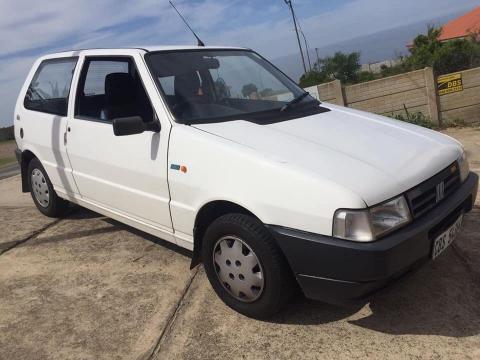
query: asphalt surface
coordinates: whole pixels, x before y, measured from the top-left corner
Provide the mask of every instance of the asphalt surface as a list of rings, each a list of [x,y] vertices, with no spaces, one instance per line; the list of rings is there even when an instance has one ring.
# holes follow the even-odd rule
[[[189,253],[175,246],[90,211],[74,208],[65,219],[52,219],[42,216],[33,205],[29,194],[20,194],[20,176],[0,180],[0,359],[311,359],[350,358],[480,359],[480,203],[466,216],[463,228],[455,242],[437,259],[373,299],[370,303],[359,308],[339,308],[308,300],[300,296],[286,309],[269,321],[256,321],[235,313],[223,304],[213,292],[201,267],[189,271]],[[464,141],[474,170],[480,170],[480,130],[454,130],[453,135]]]

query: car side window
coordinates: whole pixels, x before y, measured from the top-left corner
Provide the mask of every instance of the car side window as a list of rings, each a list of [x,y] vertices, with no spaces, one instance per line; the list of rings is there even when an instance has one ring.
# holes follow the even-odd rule
[[[38,68],[28,88],[24,101],[24,106],[26,109],[48,113],[63,116],[67,115],[69,93],[73,74],[78,58],[58,58],[43,61]]]
[[[116,118],[139,116],[146,122],[154,121],[153,109],[138,72],[132,59],[127,57],[96,57],[94,58],[87,58],[83,67],[78,87],[76,102],[75,116],[83,118],[98,120],[109,122]]]

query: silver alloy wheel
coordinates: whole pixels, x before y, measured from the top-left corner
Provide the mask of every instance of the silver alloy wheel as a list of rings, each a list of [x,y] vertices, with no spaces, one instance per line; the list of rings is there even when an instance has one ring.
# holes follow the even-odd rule
[[[48,207],[49,203],[49,191],[47,183],[45,178],[43,174],[39,169],[35,168],[31,174],[31,186],[35,197],[38,203],[43,207]]]
[[[239,238],[234,236],[224,236],[218,240],[214,247],[213,256],[214,267],[219,280],[223,287],[236,299],[245,302],[252,302],[259,298],[263,291],[264,287],[264,278],[262,266],[256,255],[250,247],[243,241]]]

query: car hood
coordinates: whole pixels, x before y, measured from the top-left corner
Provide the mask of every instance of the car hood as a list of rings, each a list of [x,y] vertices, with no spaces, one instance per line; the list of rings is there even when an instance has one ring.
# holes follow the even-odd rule
[[[316,176],[340,185],[360,196],[369,207],[404,192],[437,173],[455,161],[461,153],[461,145],[453,139],[438,132],[381,116],[328,104],[321,104],[332,111],[300,118],[264,125],[242,120],[206,124],[192,125],[199,129],[254,149],[263,155],[288,166],[295,166]]]

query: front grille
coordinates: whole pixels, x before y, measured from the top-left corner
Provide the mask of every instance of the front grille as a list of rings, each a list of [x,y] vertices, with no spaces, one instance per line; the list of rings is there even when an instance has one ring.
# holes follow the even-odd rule
[[[459,168],[456,162],[437,174],[408,191],[406,195],[413,218],[417,218],[426,213],[454,192],[461,185],[460,178]]]

